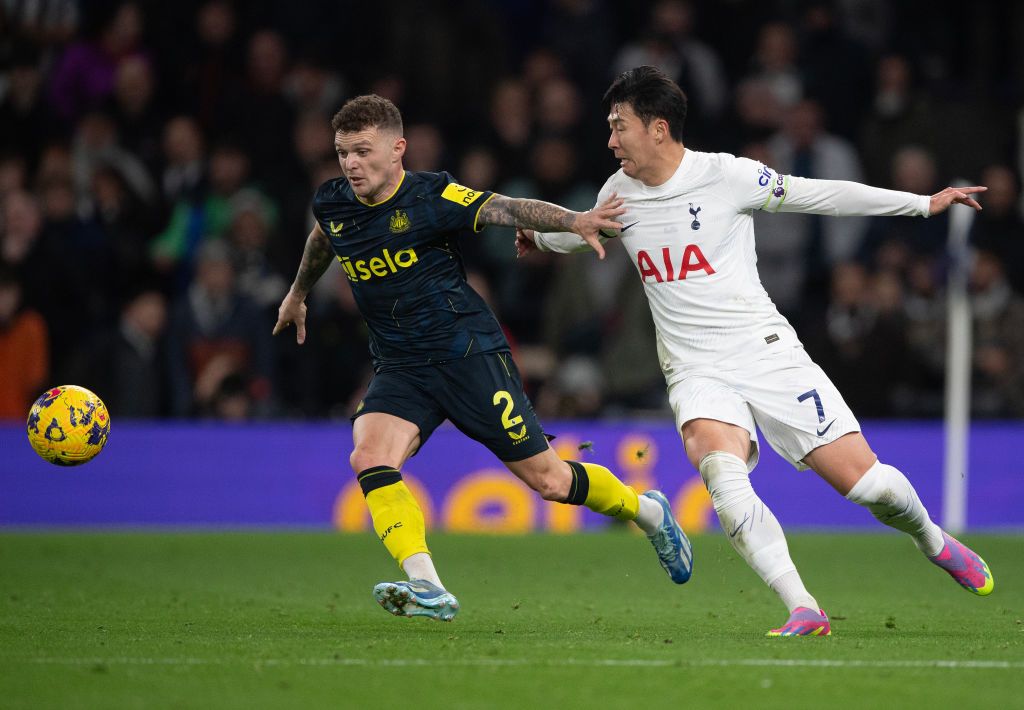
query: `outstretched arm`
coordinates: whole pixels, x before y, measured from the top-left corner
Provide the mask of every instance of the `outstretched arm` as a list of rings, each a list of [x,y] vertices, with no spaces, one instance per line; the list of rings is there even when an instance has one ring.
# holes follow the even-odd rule
[[[317,224],[309,235],[295,280],[279,308],[278,319],[272,332],[275,336],[293,323],[296,327],[296,340],[301,345],[305,339],[305,321],[307,309],[304,300],[313,286],[327,269],[334,255],[330,242]]]
[[[600,258],[604,258],[604,249],[599,237],[600,229],[617,230],[623,226],[613,219],[624,213],[621,199],[613,198],[587,212],[574,212],[550,203],[531,199],[511,198],[496,193],[480,210],[477,218],[479,223],[509,226],[545,232],[571,232],[577,234],[593,248]]]
[[[978,186],[955,188],[949,187],[932,196],[920,195],[874,187],[855,182],[804,178],[793,176],[779,176],[780,186],[769,195],[762,208],[772,212],[790,212],[836,216],[931,216],[943,212],[953,204],[965,204],[979,211],[982,207],[970,195],[986,191],[986,187]]]

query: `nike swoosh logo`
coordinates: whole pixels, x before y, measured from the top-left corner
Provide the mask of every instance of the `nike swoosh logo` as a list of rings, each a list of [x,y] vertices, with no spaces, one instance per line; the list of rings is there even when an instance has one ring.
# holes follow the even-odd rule
[[[817,434],[820,438],[825,435],[837,419],[833,419],[824,429],[817,430]]]
[[[744,526],[749,519],[749,514],[744,517],[742,522],[731,532],[730,531],[729,535],[733,539]]]
[[[633,223],[632,223],[623,227],[620,231],[620,234],[624,233],[629,229],[639,223],[638,221]]]

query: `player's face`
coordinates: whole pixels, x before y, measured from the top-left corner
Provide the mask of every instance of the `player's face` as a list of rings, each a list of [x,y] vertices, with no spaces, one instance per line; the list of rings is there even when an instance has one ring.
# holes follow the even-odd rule
[[[617,103],[612,106],[608,119],[610,130],[608,146],[620,162],[620,167],[626,175],[635,179],[642,179],[646,169],[651,167],[657,150],[656,133],[658,127],[656,120],[647,125],[634,113],[631,105],[627,103]]]
[[[367,202],[378,202],[388,197],[402,171],[402,158],[406,143],[404,138],[389,130],[381,130],[375,125],[362,130],[348,133],[338,132],[335,136],[335,145],[343,175],[348,179],[355,195]]]

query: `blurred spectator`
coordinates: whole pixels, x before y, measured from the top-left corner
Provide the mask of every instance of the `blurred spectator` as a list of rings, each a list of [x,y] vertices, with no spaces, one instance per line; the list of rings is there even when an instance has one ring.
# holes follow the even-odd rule
[[[329,70],[321,60],[307,54],[297,59],[285,81],[284,88],[285,95],[299,114],[310,113],[321,116],[321,120],[337,111],[343,102],[345,94],[345,83],[338,74]]]
[[[230,245],[239,292],[249,298],[260,308],[269,314],[275,313],[290,284],[273,266],[267,254],[276,221],[276,214],[273,206],[264,195],[253,189],[246,189],[238,192],[231,200],[231,223],[227,233],[227,238]]]
[[[88,202],[94,170],[101,164],[118,170],[134,193],[150,204],[155,203],[157,191],[151,176],[143,163],[120,144],[115,124],[108,115],[98,112],[90,112],[79,121],[72,148],[73,173],[77,197]]]
[[[798,49],[794,28],[783,21],[765,23],[759,31],[749,77],[766,83],[781,109],[788,109],[796,105],[804,96],[804,90],[802,74],[797,63]]]
[[[218,113],[224,97],[241,78],[241,54],[237,29],[237,20],[233,3],[226,0],[209,0],[201,5],[196,15],[195,41],[179,44],[181,56],[175,58],[175,75],[179,77],[180,103],[189,108],[205,131],[209,132],[217,126]]]
[[[41,185],[40,192],[43,221],[38,240],[38,249],[33,253],[30,268],[37,276],[38,286],[33,289],[34,299],[50,327],[52,354],[52,370],[56,379],[67,381],[67,370],[76,351],[91,335],[109,324],[113,317],[111,306],[116,286],[112,271],[112,251],[108,236],[101,225],[77,204],[72,184],[65,179],[54,178]]]
[[[41,210],[36,200],[27,191],[15,190],[3,195],[0,207],[0,263],[13,268],[20,277],[22,284],[29,286],[22,296],[30,307],[39,309],[48,292],[47,276],[51,273],[40,239],[43,223]]]
[[[5,30],[13,38],[45,48],[65,43],[73,37],[79,22],[79,4],[77,0],[49,0],[45,2],[4,2],[0,8]]]
[[[219,420],[239,422],[248,420],[253,416],[255,403],[246,378],[237,372],[232,372],[219,381],[210,399],[210,403],[207,414]]]
[[[269,329],[256,304],[237,290],[235,273],[227,246],[222,241],[211,241],[204,245],[198,255],[195,279],[174,308],[168,342],[173,415],[213,414],[218,393],[224,380],[233,375],[242,376],[253,399],[266,408],[271,392],[272,354]]]
[[[293,338],[276,338],[275,343],[278,349],[281,397],[288,411],[303,412],[335,418],[346,418],[355,410],[372,376],[367,327],[357,308],[349,283],[342,269],[329,269],[321,279],[308,302],[307,329],[309,334],[306,343],[300,348]]]
[[[768,148],[775,161],[774,168],[780,173],[820,179],[863,181],[860,164],[853,146],[846,141],[825,131],[821,107],[814,101],[806,100],[798,103],[787,113],[782,129],[769,140]],[[848,259],[857,253],[869,223],[867,218],[855,217],[832,219],[816,215],[793,215],[799,219],[789,220],[792,229],[799,229],[805,240],[807,276],[805,289],[812,298],[824,296],[827,286],[822,276],[829,273],[831,266]]]
[[[735,93],[735,115],[732,119],[730,130],[724,132],[723,140],[726,146],[735,153],[748,144],[766,142],[781,127],[784,114],[781,105],[770,84],[767,80],[759,78],[749,78],[742,81],[737,87]]]
[[[559,363],[558,367],[544,388],[540,390],[536,398],[537,413],[542,418],[593,418],[598,416],[604,404],[604,393],[607,375],[592,358],[580,356],[572,356]]]
[[[49,142],[43,149],[36,172],[36,182],[42,184],[51,180],[61,180],[72,181],[74,177],[74,164],[69,146],[61,141]]]
[[[186,279],[191,275],[191,263],[196,251],[204,241],[222,237],[231,222],[231,200],[248,182],[250,171],[249,159],[240,146],[230,143],[224,143],[215,147],[210,155],[208,182],[205,194],[192,199],[184,197],[173,206],[169,222],[163,232],[157,235],[152,244],[151,252],[156,268],[165,273],[179,267],[179,278]]]
[[[489,117],[489,132],[482,137],[482,142],[489,146],[495,151],[501,171],[500,178],[504,179],[521,174],[526,163],[524,154],[531,138],[533,125],[530,98],[526,85],[522,81],[514,79],[506,79],[498,82],[491,95]]]
[[[195,120],[187,116],[177,116],[168,121],[164,129],[162,144],[163,148],[163,166],[160,177],[160,181],[164,202],[169,205],[184,200],[195,199],[198,195],[205,176],[204,141],[200,127]]]
[[[26,161],[22,156],[16,153],[0,155],[0,198],[9,193],[26,189],[28,176]]]
[[[112,416],[132,418],[155,418],[169,414],[166,375],[167,371],[165,347],[167,320],[167,299],[158,291],[144,288],[128,299],[122,307],[119,320],[115,327],[103,331],[93,338],[76,364],[77,369],[72,379],[100,393]]]
[[[902,344],[902,315],[900,311],[900,285],[898,277],[887,273],[879,275],[872,283],[864,267],[856,262],[844,262],[835,266],[832,272],[831,297],[827,309],[817,324],[805,330],[804,341],[811,357],[829,372],[829,376],[844,395],[849,405],[858,416],[889,416],[893,409],[893,390],[899,387],[905,368],[905,353]]]
[[[65,121],[75,121],[86,111],[97,108],[103,100],[113,94],[118,64],[124,60],[140,53],[144,19],[139,5],[133,2],[123,2],[115,7],[109,19],[101,28],[97,37],[89,40],[80,40],[70,44],[58,61],[52,76],[49,94],[51,102]]]
[[[802,36],[800,40],[801,70],[807,93],[821,104],[831,130],[845,139],[856,142],[871,94],[871,64],[865,48],[838,21],[836,3],[825,0],[816,0],[808,4],[803,14]]]
[[[0,372],[5,373],[0,379],[0,419],[24,421],[31,404],[47,385],[46,381],[49,374],[49,349],[46,324],[42,316],[34,310],[22,308],[22,288],[14,270],[0,263]]]
[[[34,167],[45,141],[57,131],[51,109],[45,104],[42,94],[43,75],[39,53],[30,48],[19,47],[7,68],[7,82],[6,93],[0,87],[0,151],[7,153],[18,153],[26,163]]]
[[[92,208],[94,220],[105,235],[105,243],[111,254],[114,285],[121,290],[147,272],[149,263],[148,254],[149,242],[153,229],[151,210],[147,209],[140,199],[130,191],[121,173],[110,166],[99,165],[93,174],[91,193],[93,197]]]
[[[888,259],[892,267],[898,267],[913,255],[937,257],[945,252],[948,228],[948,212],[925,220],[890,217],[876,217],[871,220],[871,225],[860,250],[862,257],[869,263],[878,263],[883,259]],[[914,146],[907,146],[898,151],[892,158],[892,184],[894,189],[920,194],[932,194],[940,189],[933,155],[924,149]]]
[[[977,247],[997,255],[1004,266],[1011,286],[1019,293],[1024,293],[1024,221],[1021,217],[1018,179],[1006,165],[990,165],[983,171],[980,184],[988,186],[988,190],[983,196],[985,210],[976,214],[972,226],[971,241]]]
[[[946,352],[946,299],[934,260],[922,256],[910,260],[906,267],[906,289],[904,301],[905,327],[905,339],[908,356],[908,390],[898,393],[897,409],[896,413],[902,416],[937,416],[941,414],[943,405],[944,375]]]
[[[652,7],[649,25],[642,40],[627,44],[620,50],[613,62],[615,75],[638,65],[654,65],[678,82],[687,95],[688,103],[686,122],[687,143],[696,145],[706,141],[726,107],[729,94],[729,89],[720,58],[712,48],[694,35],[695,11],[692,3],[685,0],[661,0]]]
[[[584,211],[594,207],[597,188],[581,179],[577,154],[572,143],[563,138],[548,138],[538,142],[529,153],[532,177],[511,181],[499,186],[499,192],[511,196],[545,200],[573,210]],[[548,292],[553,284],[554,258],[549,254],[538,254],[533,258],[517,263],[515,268],[506,270],[498,295],[497,301],[509,327],[518,338],[531,343],[535,342],[542,336],[536,313],[544,311]],[[513,233],[511,229],[491,228],[484,229],[479,241],[489,263],[504,261],[514,260]]]
[[[863,126],[860,147],[868,183],[885,187],[893,187],[891,165],[893,157],[898,150],[908,145],[918,145],[927,148],[938,145],[932,118],[934,109],[926,95],[915,87],[912,69],[906,58],[892,53],[882,58],[877,65],[875,92],[867,119]]]
[[[301,176],[306,177],[313,168],[324,158],[336,159],[336,154],[334,146],[334,135],[330,127],[330,121],[321,113],[314,111],[305,111],[296,122],[293,137],[295,152],[299,164]]]
[[[421,123],[405,127],[405,136],[407,140],[407,146],[403,161],[406,169],[410,171],[425,171],[436,172],[443,169],[445,147],[441,133],[436,125]]]
[[[284,84],[289,66],[288,51],[285,39],[279,33],[269,30],[259,30],[250,37],[247,47],[244,82],[229,87],[223,96],[219,112],[218,134],[230,137],[245,146],[255,172],[265,178],[272,195],[277,190],[287,192],[287,173],[281,176],[277,167],[289,164],[292,154],[290,141],[277,139],[276,136],[291,136],[296,113],[284,94]]]
[[[133,56],[121,62],[117,70],[114,95],[109,107],[109,111],[117,127],[122,145],[151,169],[159,163],[161,142],[160,129],[162,117],[155,103],[156,92],[155,77],[149,61],[141,56]]]
[[[615,22],[610,4],[599,0],[555,0],[546,4],[540,35],[545,46],[549,48],[579,87],[589,105],[597,102],[607,87],[607,75],[595,68],[609,66],[615,46]]]
[[[971,308],[974,321],[974,367],[975,373],[972,401],[974,413],[981,416],[1024,416],[1024,299],[1014,293],[1006,279],[1002,263],[992,252],[978,251],[970,274]]]
[[[605,407],[652,411],[661,407],[665,395],[664,381],[657,357],[654,327],[646,297],[626,250],[612,246],[604,260],[583,256],[560,260],[553,275],[547,306],[543,313],[544,340],[553,350],[557,360],[575,359],[568,369],[561,366],[556,370],[555,385],[557,389],[559,379],[583,377],[586,371],[581,358],[609,376],[593,387]],[[564,400],[570,393],[560,392],[561,407],[568,406]],[[583,402],[571,403],[571,407],[585,409]]]

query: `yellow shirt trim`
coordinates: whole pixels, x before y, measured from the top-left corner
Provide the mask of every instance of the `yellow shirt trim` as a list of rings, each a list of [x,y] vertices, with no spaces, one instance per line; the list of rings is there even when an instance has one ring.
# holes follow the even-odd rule
[[[492,193],[479,207],[476,214],[474,218],[473,229],[474,232],[478,232],[482,230],[483,226],[478,227],[478,221],[480,212],[487,203],[488,202],[495,197],[497,193]]]
[[[406,175],[406,171],[403,170],[402,176],[392,193],[382,200],[378,202],[374,203],[367,202],[357,195],[355,195],[358,201],[369,207],[373,207],[381,205],[387,202],[395,196],[404,182],[404,179]]]

